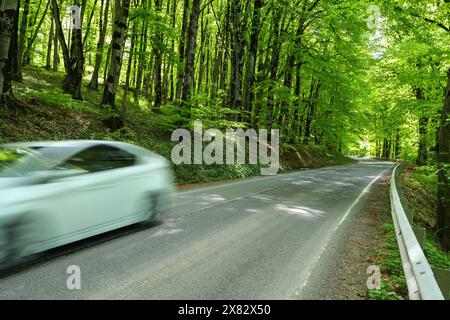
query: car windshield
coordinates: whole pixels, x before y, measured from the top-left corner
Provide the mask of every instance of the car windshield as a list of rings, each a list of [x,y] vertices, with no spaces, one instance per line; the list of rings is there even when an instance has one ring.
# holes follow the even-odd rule
[[[36,148],[18,147],[9,147],[0,147],[0,177],[8,177],[23,176],[35,172],[49,170],[53,169],[58,166],[60,161],[52,159],[46,156]]]

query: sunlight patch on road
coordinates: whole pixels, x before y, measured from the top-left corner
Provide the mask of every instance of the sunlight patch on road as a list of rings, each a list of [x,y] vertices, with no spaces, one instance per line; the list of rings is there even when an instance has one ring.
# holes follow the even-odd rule
[[[325,216],[325,213],[322,211],[300,206],[289,206],[280,204],[276,204],[274,208],[275,210],[284,214],[297,216],[305,219],[310,220],[317,219]]]
[[[291,183],[294,185],[300,185],[311,184],[314,182],[305,180],[303,181],[297,181]]]
[[[155,237],[163,236],[167,235],[171,235],[179,233],[183,231],[183,229],[162,229],[158,231],[151,236],[152,238]]]
[[[254,195],[250,197],[260,200],[267,201],[272,201],[273,199],[269,197],[267,197],[260,195]]]
[[[178,228],[175,222],[177,220],[173,219],[167,219],[164,224],[163,227],[152,235],[151,238],[156,237],[168,235],[171,235],[179,233],[183,231],[183,229]]]

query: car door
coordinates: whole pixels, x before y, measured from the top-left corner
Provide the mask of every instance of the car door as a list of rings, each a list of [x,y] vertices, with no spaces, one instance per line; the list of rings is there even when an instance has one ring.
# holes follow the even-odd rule
[[[133,189],[128,186],[128,181],[133,174],[136,160],[134,155],[123,150],[109,145],[97,145],[86,149],[70,157],[64,164],[78,167],[87,170],[86,174],[64,179],[62,182],[67,186],[67,190],[58,200],[61,213],[57,218],[59,227],[63,235],[87,232],[123,221],[131,216],[130,208],[133,201]]]

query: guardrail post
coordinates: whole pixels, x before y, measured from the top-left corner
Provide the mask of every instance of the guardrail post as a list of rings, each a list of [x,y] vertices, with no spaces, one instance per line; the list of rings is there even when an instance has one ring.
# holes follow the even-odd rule
[[[424,249],[425,242],[426,238],[426,232],[425,228],[419,227],[412,227],[412,228],[417,239],[421,248]],[[411,224],[411,221],[410,222]]]
[[[440,268],[431,266],[433,267],[431,267],[437,282],[442,292],[448,294],[444,294],[444,298],[447,300],[450,300],[450,270]]]

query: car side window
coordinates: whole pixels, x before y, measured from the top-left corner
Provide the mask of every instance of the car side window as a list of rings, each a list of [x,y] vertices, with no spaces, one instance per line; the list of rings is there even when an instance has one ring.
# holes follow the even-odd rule
[[[79,167],[91,173],[122,168],[133,166],[136,161],[135,156],[125,151],[111,146],[103,145],[99,145],[86,149],[71,157],[66,163],[67,164]]]

